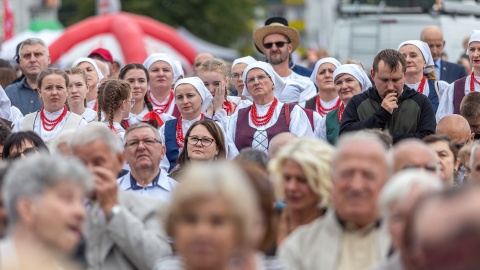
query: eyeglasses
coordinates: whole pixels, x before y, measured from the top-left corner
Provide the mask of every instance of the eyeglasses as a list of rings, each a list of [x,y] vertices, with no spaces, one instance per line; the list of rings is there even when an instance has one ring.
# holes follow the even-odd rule
[[[140,144],[140,142],[142,142],[147,146],[152,146],[156,143],[162,143],[158,140],[153,138],[145,138],[147,139],[139,140],[131,140],[127,142],[126,142],[124,146],[127,148],[137,148]]]
[[[269,75],[263,74],[265,75],[261,75],[254,77],[248,78],[246,79],[246,83],[249,84],[254,83],[257,78],[260,81],[270,77]]]
[[[241,79],[242,75],[243,77],[243,71],[242,73],[238,74],[240,73],[235,73],[231,74],[231,79],[233,80],[237,80]]]
[[[37,153],[39,149],[36,147],[25,148],[22,152],[18,152],[13,154],[8,157],[9,160],[15,160],[21,157],[22,153],[25,157],[26,156]]]
[[[133,107],[136,102],[136,100],[135,99],[131,99],[130,102],[131,107]]]
[[[273,42],[265,43],[263,44],[264,48],[269,49],[271,49],[274,43],[277,48],[281,48],[285,46],[285,44],[287,44],[290,42],[281,41],[279,42]]]
[[[202,146],[209,146],[215,141],[214,139],[203,137],[205,138],[200,138],[192,136],[189,136],[188,139],[188,143],[192,145],[197,145],[198,142],[200,142]]]

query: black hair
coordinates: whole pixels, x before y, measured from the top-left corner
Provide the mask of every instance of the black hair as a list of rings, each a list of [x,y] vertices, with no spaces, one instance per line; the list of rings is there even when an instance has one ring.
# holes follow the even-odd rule
[[[48,147],[46,145],[39,135],[32,131],[23,131],[19,132],[13,133],[8,136],[4,142],[4,147],[1,158],[5,160],[9,158],[11,149],[15,148],[19,149],[23,146],[26,141],[31,142],[35,147],[39,149],[39,151],[45,153],[49,153]]]

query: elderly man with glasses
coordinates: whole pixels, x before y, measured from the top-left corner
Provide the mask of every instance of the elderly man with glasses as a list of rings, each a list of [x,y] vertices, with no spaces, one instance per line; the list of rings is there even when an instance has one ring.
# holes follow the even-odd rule
[[[146,196],[150,196],[168,202],[170,201],[171,194],[174,190],[177,183],[175,180],[167,176],[166,172],[162,172],[159,167],[161,161],[164,157],[166,149],[157,130],[153,127],[144,123],[136,123],[126,131],[125,138],[124,152],[126,161],[130,167],[130,172],[123,176],[117,180],[119,187],[125,191],[134,192]]]

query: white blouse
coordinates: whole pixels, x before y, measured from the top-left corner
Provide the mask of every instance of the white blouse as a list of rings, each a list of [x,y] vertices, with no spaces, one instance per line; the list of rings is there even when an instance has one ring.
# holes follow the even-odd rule
[[[43,127],[39,112],[34,112],[38,114],[34,122],[33,131],[41,137],[43,141],[47,142],[52,140],[58,136],[63,129],[68,118],[71,113],[72,112],[68,111],[64,118],[60,121],[54,129],[50,131],[45,130]],[[14,122],[14,126],[11,132],[18,132],[22,130],[23,125],[25,117],[23,117]],[[52,113],[45,110],[45,114],[46,118],[51,119],[55,119],[59,117],[62,113],[64,109],[63,108],[60,110]],[[77,128],[79,128],[86,125],[88,123],[83,119],[79,124]]]
[[[92,109],[88,108],[86,108],[86,109],[82,115],[81,116],[89,123],[93,121],[96,121],[98,116],[98,113]]]
[[[291,118],[289,131],[299,137],[309,136],[313,136],[313,134],[310,123],[307,116],[301,107],[297,106],[296,105],[290,113]],[[230,117],[228,121],[226,130],[227,138],[227,147],[229,155],[229,158],[233,158],[239,154],[239,150],[237,148],[235,144],[236,131],[238,116],[238,111]],[[266,125],[259,127],[255,126],[252,121],[250,116],[251,110],[249,113],[249,119],[248,123],[250,127],[259,130],[265,130],[273,126],[277,121],[280,115],[284,103],[278,102],[271,119]],[[269,103],[264,105],[259,105],[255,104],[251,106],[256,106],[257,111],[259,115],[265,115],[273,101]],[[255,143],[252,141],[252,147],[255,148],[253,144]]]
[[[438,109],[436,115],[436,119],[437,123],[442,118],[447,115],[455,113],[454,112],[453,100],[454,98],[454,83],[451,83],[445,91],[445,92],[440,100]],[[470,85],[471,77],[469,74],[466,78],[464,89],[466,96],[470,91]],[[474,83],[474,91],[476,92],[480,92],[480,85],[476,83]],[[476,80],[480,80],[480,76],[475,76]]]
[[[150,93],[150,97],[152,101],[153,108],[156,109],[160,107],[158,106],[156,106],[155,103],[158,104],[163,105],[167,104],[167,103],[169,99],[170,95],[169,94],[165,100],[161,102],[154,98],[156,97],[152,96],[154,95]],[[166,111],[165,114],[170,115],[170,116],[173,114],[175,106],[175,99],[173,99],[170,105]],[[148,92],[147,93],[148,95]]]
[[[298,102],[296,103],[304,102],[310,99],[316,95],[317,91],[315,86],[312,81],[308,78],[300,75],[292,71],[290,75],[286,77],[282,77],[287,85],[279,97],[277,97],[279,101],[288,102]],[[297,93],[288,88],[289,80],[293,81],[300,86]]]

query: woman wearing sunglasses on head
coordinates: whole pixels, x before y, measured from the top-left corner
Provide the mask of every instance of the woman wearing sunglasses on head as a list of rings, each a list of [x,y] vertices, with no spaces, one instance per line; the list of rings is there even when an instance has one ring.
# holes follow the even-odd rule
[[[25,159],[27,156],[32,155],[50,153],[46,145],[40,137],[35,132],[31,131],[21,131],[19,132],[10,134],[5,140],[3,148],[2,157],[3,160],[8,160]]]
[[[192,125],[187,132],[185,136],[185,149],[179,154],[175,168],[170,173],[170,177],[176,179],[189,164],[196,162],[208,162],[216,160],[226,160],[226,155],[225,142],[223,133],[217,124],[213,120],[205,119],[194,123]]]

